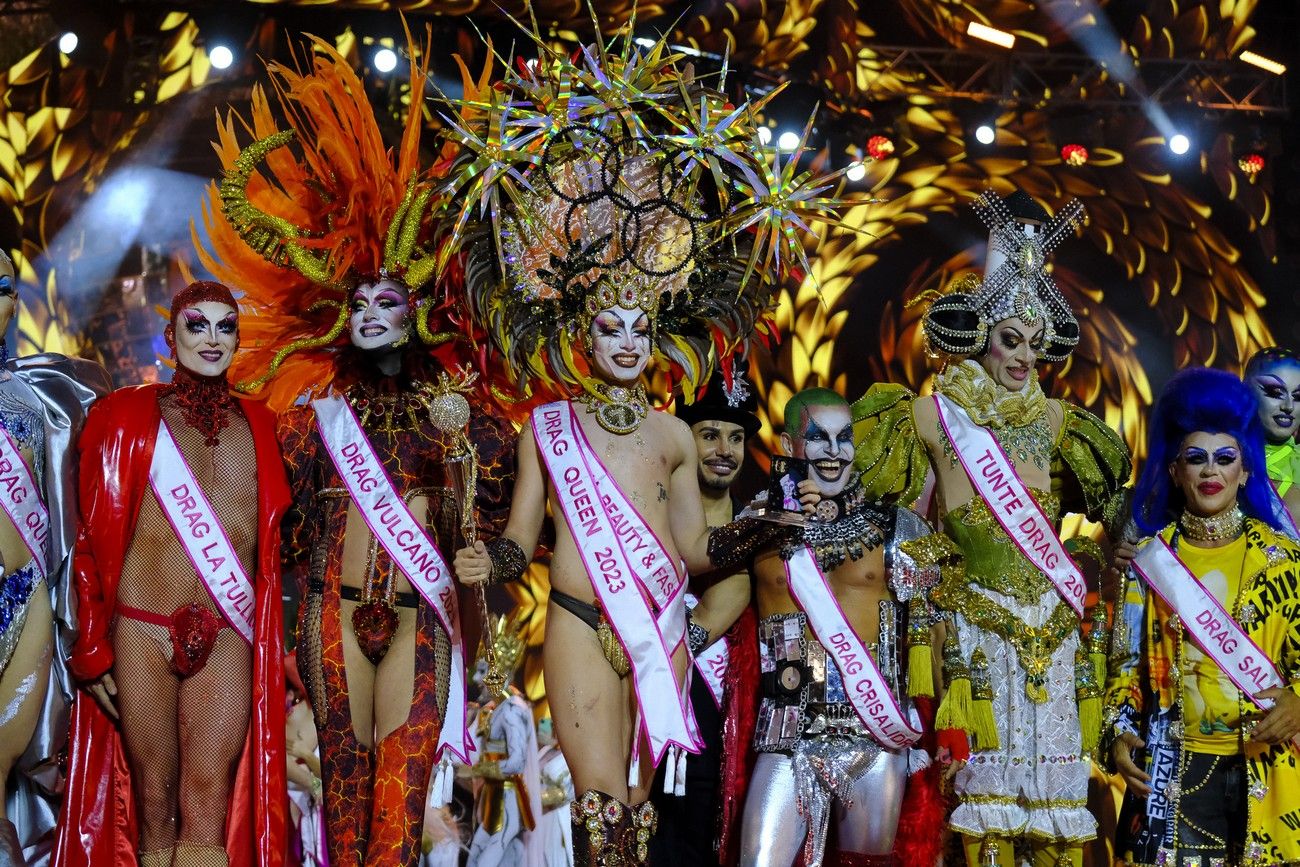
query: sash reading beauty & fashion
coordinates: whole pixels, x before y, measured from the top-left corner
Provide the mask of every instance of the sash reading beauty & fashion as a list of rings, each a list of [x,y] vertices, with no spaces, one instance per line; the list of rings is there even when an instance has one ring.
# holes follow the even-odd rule
[[[564,400],[536,408],[532,415],[534,435],[561,508],[600,605],[629,658],[640,712],[654,763],[658,765],[669,746],[676,746],[691,753],[703,749],[687,697],[674,675],[671,656],[685,640],[684,579],[659,540],[608,473],[583,434],[570,404]]]
[[[964,410],[937,393],[934,398],[940,422],[975,491],[986,503],[998,523],[1026,558],[1050,580],[1059,594],[1080,618],[1084,616],[1086,595],[1085,580],[1058,537],[1053,523],[1037,504],[996,439],[983,427],[973,423]]]
[[[720,636],[694,658],[695,667],[704,681],[716,705],[721,711],[724,695],[724,680],[728,662],[728,651],[726,639]],[[698,598],[688,592],[685,597],[687,608],[692,610],[699,602]]]
[[[9,431],[0,426],[0,484],[0,505],[19,534],[30,553],[40,576],[43,580],[47,574],[46,547],[50,529],[49,513],[39,494],[35,481]]]
[[[165,421],[160,419],[149,475],[150,484],[165,515],[201,582],[227,621],[247,643],[252,644],[255,601],[254,588],[222,525],[218,515],[190,470]]]
[[[899,749],[910,746],[919,740],[921,732],[913,728],[899,707],[872,657],[849,623],[811,549],[805,545],[798,548],[785,564],[788,589],[792,598],[806,614],[811,631],[834,661],[842,676],[846,693],[863,723],[876,741],[887,749]]]
[[[1142,545],[1132,563],[1151,587],[1179,617],[1190,638],[1233,682],[1250,700],[1265,711],[1273,706],[1273,700],[1256,698],[1257,692],[1285,684],[1269,657],[1260,649],[1168,545],[1157,536]]]
[[[467,723],[464,666],[457,591],[449,569],[435,542],[430,538],[424,525],[413,515],[373,449],[350,406],[339,396],[313,400],[317,426],[327,451],[352,500],[375,538],[417,591],[433,609],[447,634],[451,655],[447,706],[436,752],[440,758],[445,748],[469,765],[474,747]]]

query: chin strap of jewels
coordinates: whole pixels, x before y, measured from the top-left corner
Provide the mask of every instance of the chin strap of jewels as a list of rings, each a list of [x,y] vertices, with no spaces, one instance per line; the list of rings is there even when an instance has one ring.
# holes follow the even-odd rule
[[[478,539],[474,517],[474,505],[479,467],[476,450],[466,433],[471,411],[464,394],[472,385],[478,375],[472,372],[462,372],[455,380],[444,371],[440,375],[430,407],[432,424],[441,432],[453,438],[455,446],[447,461],[459,512],[459,525],[465,544],[472,547]],[[505,687],[505,676],[500,669],[492,639],[492,629],[483,582],[474,585],[484,632],[484,645],[488,667],[484,682],[490,695],[500,695]]]

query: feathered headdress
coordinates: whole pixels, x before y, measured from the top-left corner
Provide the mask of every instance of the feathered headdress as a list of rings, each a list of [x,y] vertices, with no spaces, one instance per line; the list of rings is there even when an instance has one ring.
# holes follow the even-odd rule
[[[646,48],[634,42],[630,25],[610,41],[585,46],[571,56],[556,51],[538,34],[535,23],[529,35],[539,56],[507,67],[502,81],[490,85],[491,65],[477,81],[463,68],[466,88],[446,126],[461,149],[447,176],[452,205],[449,251],[466,250],[466,281],[471,313],[501,353],[520,393],[527,395],[535,385],[592,388],[578,349],[596,312],[617,306],[645,311],[651,319],[654,345],[690,401],[706,381],[716,360],[731,355],[757,330],[764,333],[777,279],[796,268],[811,271],[797,231],[814,222],[836,222],[841,201],[827,194],[836,178],[799,170],[798,154],[774,154],[758,138],[756,116],[764,101],[732,106],[725,95],[726,62],[714,91],[662,39]]]
[[[232,112],[218,123],[217,151],[226,170],[220,184],[210,186],[203,214],[212,252],[196,241],[202,263],[221,280],[244,291],[242,325],[245,349],[236,362],[235,378],[251,391],[269,381],[268,401],[275,410],[328,389],[338,376],[351,288],[363,280],[394,279],[409,287],[418,336],[431,347],[446,344],[461,327],[454,317],[453,294],[445,290],[461,276],[445,259],[437,286],[427,286],[437,269],[437,233],[431,217],[439,166],[429,171],[420,166],[420,142],[429,45],[418,51],[407,32],[412,94],[402,137],[395,154],[385,143],[362,82],[346,59],[324,40],[309,36],[308,55],[293,68],[275,62],[267,64],[274,92],[289,129],[278,129],[268,97],[260,86],[254,89],[249,121]],[[255,141],[241,148],[237,125]],[[469,359],[449,356],[447,366]],[[449,330],[435,335],[432,323]]]

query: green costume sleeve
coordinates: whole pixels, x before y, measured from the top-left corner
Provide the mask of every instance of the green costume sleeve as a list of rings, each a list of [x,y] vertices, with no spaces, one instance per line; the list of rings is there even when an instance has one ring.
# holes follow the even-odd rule
[[[912,403],[916,396],[904,386],[878,382],[851,406],[854,428],[855,451],[854,466],[861,476],[863,486],[869,500],[885,500],[909,506],[921,496],[930,464],[925,445],[918,435],[912,413]]]
[[[1129,450],[1119,435],[1097,417],[1089,412],[1062,402],[1064,418],[1058,443],[1053,455],[1052,476],[1053,492],[1061,497],[1062,511],[1080,513],[1103,525],[1112,538],[1116,537],[1127,517],[1128,486],[1132,467]]]

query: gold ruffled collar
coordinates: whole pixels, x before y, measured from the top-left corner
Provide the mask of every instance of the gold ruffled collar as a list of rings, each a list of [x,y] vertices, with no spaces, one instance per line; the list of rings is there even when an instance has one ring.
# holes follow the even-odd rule
[[[994,381],[977,361],[969,359],[948,367],[938,377],[936,390],[962,407],[977,425],[995,428],[1016,428],[1026,426],[1046,417],[1047,399],[1036,377],[1032,378],[1020,391],[1010,391]]]

